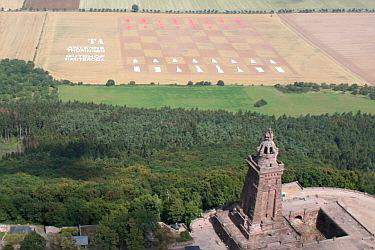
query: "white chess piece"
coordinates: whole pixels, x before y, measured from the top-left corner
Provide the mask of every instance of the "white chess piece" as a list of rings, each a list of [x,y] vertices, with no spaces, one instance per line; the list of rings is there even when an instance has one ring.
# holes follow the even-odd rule
[[[155,58],[154,60],[153,58],[153,63],[159,63],[159,61]]]
[[[175,58],[173,58],[172,62],[174,63],[178,63],[178,60]]]
[[[216,63],[218,62],[214,59],[212,59],[211,61],[212,63]]]
[[[194,58],[192,61],[194,64],[198,63],[198,61]]]
[[[202,73],[204,71],[200,68],[201,67],[197,65],[196,68],[198,73]]]
[[[160,73],[161,72],[161,68],[159,67],[154,67],[154,71],[157,73]]]
[[[232,64],[236,64],[238,62],[236,60],[232,59],[231,58],[231,62]]]
[[[137,59],[133,59],[133,63],[135,64],[139,62],[138,61]]]
[[[256,61],[255,60],[251,58],[250,62],[252,63],[250,64],[256,64]]]
[[[260,73],[263,73],[264,71],[265,70],[261,67],[256,67],[256,71]]]
[[[141,70],[140,66],[134,66],[133,68],[134,72],[141,72]]]
[[[216,65],[217,71],[219,74],[225,73],[224,72],[219,65]]]
[[[285,73],[284,69],[281,67],[275,67],[275,68],[278,72],[279,73]]]
[[[176,72],[178,73],[182,72],[182,70],[178,65],[176,68]]]
[[[243,73],[244,72],[241,68],[237,67],[237,72],[239,73]]]

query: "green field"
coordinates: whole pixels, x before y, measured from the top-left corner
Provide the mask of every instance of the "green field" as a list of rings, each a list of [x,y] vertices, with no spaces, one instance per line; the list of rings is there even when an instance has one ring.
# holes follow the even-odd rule
[[[285,94],[277,90],[273,87],[253,86],[249,87],[231,86],[220,87],[218,86],[196,87],[178,86],[118,86],[114,87],[98,86],[70,86],[64,85],[60,86],[59,93],[61,100],[66,101],[72,100],[119,105],[126,105],[130,107],[136,107],[159,108],[164,106],[188,108],[211,109],[222,109],[230,111],[249,110],[278,116],[284,114],[295,116],[302,114],[315,114],[356,111],[360,110],[367,113],[375,113],[375,102],[363,96],[356,96],[330,91],[313,92],[301,94]],[[260,108],[254,108],[254,103],[262,98],[266,100],[268,104]]]
[[[138,4],[140,9],[148,9],[165,11],[166,10],[179,10],[181,11],[213,9],[221,11],[232,10],[274,10],[276,11],[280,9],[315,9],[326,8],[330,9],[343,8],[347,9],[350,8],[368,8],[370,9],[375,8],[375,1],[371,0],[239,0],[235,1],[221,0],[80,0],[80,8],[85,9],[91,9],[89,8],[98,9],[106,8],[115,9],[130,9],[133,4]]]

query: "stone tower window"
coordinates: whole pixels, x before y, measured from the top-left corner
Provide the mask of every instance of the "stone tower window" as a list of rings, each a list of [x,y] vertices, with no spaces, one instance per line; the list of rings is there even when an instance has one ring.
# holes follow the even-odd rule
[[[270,154],[274,154],[274,152],[273,147],[270,147]]]
[[[264,150],[264,154],[268,154],[268,147],[265,147]]]

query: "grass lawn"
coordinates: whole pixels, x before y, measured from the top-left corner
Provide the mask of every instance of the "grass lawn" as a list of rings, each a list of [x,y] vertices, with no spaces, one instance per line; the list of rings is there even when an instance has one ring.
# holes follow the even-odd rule
[[[277,90],[273,87],[257,86],[242,87],[240,86],[226,86],[222,87],[216,86],[197,86],[193,87],[183,86],[116,86],[112,87],[100,86],[71,86],[63,85],[58,88],[60,97],[62,101],[76,100],[86,102],[91,102],[118,105],[126,105],[129,107],[136,107],[159,108],[164,106],[189,108],[210,109],[222,109],[230,111],[247,110],[255,111],[266,114],[279,116],[283,114],[295,116],[303,114],[315,114],[356,111],[360,110],[367,113],[375,113],[375,102],[363,96],[355,96],[338,92],[330,91],[313,92],[301,94],[285,94]],[[269,104],[259,108],[254,108],[254,103],[261,99],[265,99]]]

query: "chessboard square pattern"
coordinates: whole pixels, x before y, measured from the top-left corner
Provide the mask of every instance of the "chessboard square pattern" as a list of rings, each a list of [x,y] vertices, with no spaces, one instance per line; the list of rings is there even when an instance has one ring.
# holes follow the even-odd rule
[[[175,16],[160,18],[156,15],[148,15],[147,18],[120,17],[118,22],[120,34],[120,40],[124,67],[124,71],[130,73],[164,74],[179,75],[185,74],[200,75],[224,74],[239,75],[286,74],[293,71],[292,67],[283,60],[266,40],[261,37],[248,21],[240,18],[226,17],[217,18],[195,17],[187,17]]]

